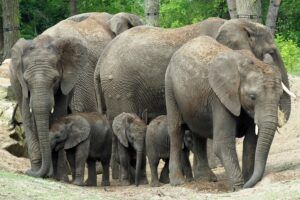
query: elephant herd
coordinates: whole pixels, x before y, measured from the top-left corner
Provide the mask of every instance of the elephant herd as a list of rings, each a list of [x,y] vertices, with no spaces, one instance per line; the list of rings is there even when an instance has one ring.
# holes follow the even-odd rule
[[[216,177],[208,165],[206,147],[207,138],[213,139],[213,151],[221,161],[233,190],[252,187],[263,177],[270,147],[278,125],[278,114],[283,114],[285,123],[289,118],[291,107],[291,102],[288,77],[279,51],[269,30],[263,25],[239,19],[226,20],[218,18],[210,18],[195,24],[175,29],[166,29],[144,25],[138,16],[127,13],[120,13],[113,15],[106,13],[85,13],[70,17],[49,28],[32,40],[19,39],[12,49],[11,83],[21,112],[31,166],[25,173],[34,177],[54,177],[60,180],[68,180],[66,159],[71,169],[73,184],[84,185],[84,166],[88,164],[88,178],[85,185],[96,185],[96,171],[95,162],[100,161],[103,167],[102,186],[110,185],[109,165],[112,169],[112,177],[120,179],[122,185],[148,183],[146,173],[146,155],[151,169],[151,186],[157,186],[168,181],[172,185],[178,185],[193,179],[215,180]],[[244,137],[242,166],[240,170],[235,143],[235,137]],[[165,165],[158,180],[157,167],[159,159],[164,159]],[[193,152],[197,165],[192,169],[189,159],[189,151]],[[268,55],[271,61],[263,62]]]

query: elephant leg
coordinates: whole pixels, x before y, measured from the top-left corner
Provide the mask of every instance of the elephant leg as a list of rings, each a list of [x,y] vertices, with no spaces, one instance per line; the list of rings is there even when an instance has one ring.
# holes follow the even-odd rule
[[[183,168],[183,172],[186,177],[186,180],[189,182],[193,180],[192,168],[190,163],[189,156],[189,151],[185,149],[186,150],[183,150],[182,162]]]
[[[109,173],[109,161],[103,159],[101,162],[103,168],[102,179],[101,186],[110,186]]]
[[[123,186],[128,185],[130,185],[130,179],[129,175],[130,165],[130,157],[127,149],[118,141],[118,150],[120,162],[120,177],[121,183]]]
[[[86,185],[89,186],[97,186],[97,180],[96,165],[96,161],[91,159],[87,159],[88,173],[88,179],[86,181]]]
[[[248,181],[252,175],[253,174],[255,157],[255,153],[258,136],[255,134],[255,126],[253,122],[253,125],[249,127],[246,133],[243,143],[243,149],[242,168],[243,176],[245,181]]]
[[[75,155],[75,151],[76,153],[75,149],[69,149],[71,150],[66,150],[66,154],[69,165],[70,165],[72,177],[72,181],[76,180],[75,179],[76,170]]]
[[[120,166],[117,162],[116,159],[118,151],[118,142],[116,137],[113,133],[112,140],[112,148],[111,163],[110,163],[112,171],[112,177],[113,179],[117,179],[119,178]]]
[[[54,174],[58,180],[66,182],[69,182],[68,173],[69,169],[67,161],[66,163],[67,160],[65,152],[62,148],[61,150],[58,151],[58,157],[57,161],[56,166],[57,167],[56,174]]]
[[[221,166],[221,163],[217,156],[214,154],[213,149],[213,143],[212,139],[207,139],[207,155],[209,167],[212,169]]]
[[[202,180],[213,181],[213,182],[217,181],[217,178],[210,168],[208,164],[207,153],[207,149],[206,145],[207,143],[207,139],[205,138],[194,136],[194,145],[193,143],[194,151],[194,156],[196,157],[195,159],[197,160],[196,165],[194,169],[194,173],[196,181],[197,180]]]
[[[221,103],[217,103],[219,104],[213,106],[213,148],[215,153],[221,160],[226,172],[227,176],[231,183],[233,191],[236,191],[242,188],[244,184],[244,180],[239,164],[236,149],[235,139],[236,131],[236,120]]]
[[[87,161],[89,150],[89,140],[87,140],[81,143],[76,147],[75,162],[75,171],[76,169],[75,175],[75,179],[72,183],[76,185],[82,186],[84,185],[83,181],[84,177],[85,163]]]
[[[151,158],[150,159],[148,155],[148,157],[149,165],[151,173],[151,184],[150,182],[151,187],[156,187],[160,186],[158,179],[158,175],[157,168],[159,163],[159,159]]]
[[[167,158],[165,161],[165,164],[161,172],[159,181],[162,183],[166,184],[170,182],[169,175],[169,161]]]
[[[165,94],[166,98],[167,113],[168,125],[168,131],[170,138],[170,161],[169,165],[170,175],[169,173],[170,180],[170,184],[173,186],[179,185],[184,183],[185,181],[182,171],[181,160],[183,136],[183,132],[181,129],[182,120],[178,109],[177,106],[174,95],[173,96],[172,84],[168,76],[166,78]]]
[[[139,183],[142,185],[144,184],[148,184],[148,181],[146,173],[146,154],[144,153],[143,155],[141,167],[141,172],[140,179]],[[133,177],[135,177],[134,175]],[[135,173],[134,174],[135,176]]]

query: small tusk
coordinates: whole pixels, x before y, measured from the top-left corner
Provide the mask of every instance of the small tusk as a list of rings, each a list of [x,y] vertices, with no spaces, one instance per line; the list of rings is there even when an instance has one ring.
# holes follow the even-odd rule
[[[278,134],[282,134],[281,133],[277,127],[277,130]]]
[[[283,82],[281,82],[282,87],[285,92],[291,96],[291,97],[296,98],[296,95],[292,92],[285,86]]]
[[[54,107],[52,107],[51,112],[52,115],[54,111]]]
[[[29,111],[30,111],[31,114],[32,112],[32,108],[31,107]]]
[[[255,134],[258,135],[258,127],[259,126],[255,125]]]

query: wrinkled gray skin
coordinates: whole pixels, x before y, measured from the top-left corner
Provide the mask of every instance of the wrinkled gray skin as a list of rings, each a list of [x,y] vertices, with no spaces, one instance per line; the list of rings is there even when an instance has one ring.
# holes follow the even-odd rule
[[[114,133],[117,138],[118,143],[117,147],[118,151],[117,162],[120,163],[120,179],[122,185],[130,185],[134,180],[136,187],[140,184],[146,184],[148,183],[146,175],[146,164],[145,141],[145,137],[147,126],[136,114],[126,113],[122,113],[114,118],[113,122],[112,127]],[[136,172],[131,172],[133,168]]]
[[[112,16],[106,13],[89,13],[78,17],[74,16],[69,19],[64,20],[53,26],[31,41],[23,39],[18,40],[12,49],[12,54],[11,83],[21,111],[29,153],[31,164],[31,169],[26,172],[29,176],[40,177],[51,176],[53,171],[51,161],[51,153],[49,141],[49,120],[56,119],[67,114],[68,111],[88,112],[97,110],[97,106],[93,83],[94,70],[98,59],[104,48],[117,34],[126,29],[141,24],[140,20],[137,16],[125,13],[120,13]]]
[[[150,185],[153,187],[157,187],[161,185],[160,183],[169,183],[169,167],[170,145],[170,141],[168,131],[167,123],[167,119],[166,115],[161,115],[156,118],[150,122],[147,128],[146,137],[146,153],[148,160],[151,172],[151,181]],[[192,149],[193,144],[192,135],[188,130],[184,135],[184,141],[182,145],[182,155],[181,160],[182,158],[183,173],[188,181],[192,181],[193,177],[191,165],[189,159],[189,149]],[[165,163],[160,176],[160,178],[158,181],[158,175],[157,168],[161,158]]]
[[[216,155],[221,159],[228,177],[234,190],[238,190],[242,187],[246,188],[254,186],[262,177],[264,172],[269,150],[276,130],[278,125],[278,108],[280,97],[283,92],[281,85],[281,75],[278,69],[263,62],[257,59],[249,51],[243,50],[242,51],[232,50],[220,44],[210,37],[203,36],[195,39],[187,43],[174,54],[167,69],[165,77],[166,85],[166,100],[168,123],[168,129],[170,136],[171,150],[170,159],[170,181],[172,185],[177,185],[184,182],[184,178],[182,173],[180,160],[182,136],[180,124],[186,124],[195,135],[206,138],[213,138],[213,148]],[[245,141],[248,138],[255,138],[254,123],[258,125],[259,130],[258,135],[257,144],[254,155],[245,153],[248,162],[244,162],[243,165],[250,165],[254,161],[254,170],[249,180],[244,184],[244,178],[238,162],[235,144],[235,136],[245,135]],[[249,152],[253,146],[244,145],[244,152]],[[241,130],[240,127],[244,123],[248,125],[247,129]]]
[[[95,72],[95,84],[97,95],[97,100],[103,112],[107,112],[110,121],[121,112],[137,113],[140,117],[146,110],[149,120],[166,113],[164,90],[165,86],[164,77],[167,66],[174,52],[188,41],[200,35],[207,35],[217,39],[220,42],[234,49],[247,49],[252,51],[257,58],[261,59],[265,54],[270,53],[273,57],[274,62],[281,72],[283,82],[289,88],[288,78],[279,52],[276,47],[272,36],[266,27],[262,25],[243,20],[225,20],[217,18],[210,18],[199,23],[192,25],[176,29],[166,29],[144,26],[140,27],[136,27],[125,32],[111,42],[106,48],[97,64]],[[196,179],[201,179],[216,180],[215,176],[211,171],[208,166],[206,151],[206,138],[195,137],[198,149],[201,155],[201,159],[194,173]],[[285,92],[280,101],[280,107],[288,120],[290,112],[290,98]],[[255,144],[257,143],[255,138],[246,141]]]
[[[77,113],[61,118],[52,124],[49,133],[50,144],[52,151],[60,151],[61,149],[65,150],[72,173],[72,183],[76,185],[83,185],[85,164],[86,161],[88,165],[88,178],[86,182],[87,186],[96,186],[97,184],[96,161],[100,161],[103,167],[102,180],[101,186],[110,186],[109,175],[109,166],[111,154],[112,140],[112,131],[109,123],[106,117],[96,112],[92,113]]]

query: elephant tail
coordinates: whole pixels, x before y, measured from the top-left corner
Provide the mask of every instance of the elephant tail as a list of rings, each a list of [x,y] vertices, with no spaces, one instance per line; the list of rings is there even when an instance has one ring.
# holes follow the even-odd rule
[[[106,112],[106,106],[104,96],[102,90],[100,74],[100,67],[97,65],[94,75],[94,84],[96,97],[97,103],[98,112],[102,114],[105,114]]]

